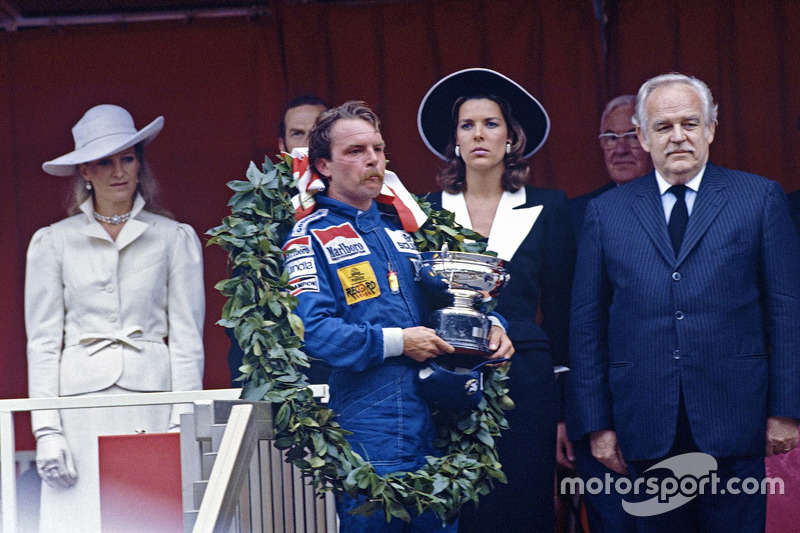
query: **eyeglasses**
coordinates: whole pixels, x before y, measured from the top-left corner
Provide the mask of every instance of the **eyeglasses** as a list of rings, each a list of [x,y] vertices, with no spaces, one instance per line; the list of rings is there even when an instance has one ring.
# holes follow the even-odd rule
[[[638,137],[635,131],[630,131],[620,135],[613,133],[604,133],[599,135],[598,138],[600,140],[601,146],[605,149],[614,149],[620,140],[624,140],[629,147],[634,148],[640,148],[640,143]]]

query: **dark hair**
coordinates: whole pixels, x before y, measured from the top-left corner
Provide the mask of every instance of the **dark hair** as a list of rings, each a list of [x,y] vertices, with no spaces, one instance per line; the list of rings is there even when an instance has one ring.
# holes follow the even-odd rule
[[[135,147],[136,156],[139,162],[140,166],[138,174],[138,181],[134,197],[136,193],[141,194],[145,202],[145,209],[150,212],[173,218],[170,212],[161,207],[157,199],[158,193],[157,183],[151,168],[146,157],[143,143],[138,143]],[[80,206],[84,201],[90,197],[94,198],[94,190],[88,190],[85,188],[86,182],[80,174],[79,165],[76,165],[73,183],[72,200],[68,208],[68,214],[72,215],[80,213]]]
[[[285,116],[288,111],[294,108],[307,105],[314,106],[320,106],[326,109],[329,107],[325,101],[313,94],[305,94],[296,97],[288,101],[284,109],[278,124],[278,138],[285,142],[286,138],[285,123]]]
[[[498,104],[511,136],[511,150],[505,157],[505,168],[501,183],[503,190],[515,192],[525,185],[529,172],[529,167],[527,162],[523,157],[526,144],[526,137],[524,131],[512,114],[510,106],[506,100],[495,95],[487,94],[476,94],[458,98],[454,103],[451,114],[451,140],[444,153],[447,160],[446,165],[437,176],[437,183],[444,190],[451,193],[456,193],[466,190],[466,169],[463,160],[455,155],[456,137],[460,108],[467,100],[488,99]]]
[[[380,121],[376,114],[362,101],[348,101],[338,107],[330,109],[319,115],[309,134],[309,166],[314,169],[317,159],[331,159],[331,142],[330,133],[335,122],[344,119],[349,120],[358,119],[366,121],[374,127],[376,131],[380,132]]]

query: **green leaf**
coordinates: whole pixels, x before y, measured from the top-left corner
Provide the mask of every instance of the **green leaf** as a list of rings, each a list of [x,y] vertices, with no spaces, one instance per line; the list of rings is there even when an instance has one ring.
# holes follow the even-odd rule
[[[324,459],[315,456],[308,459],[308,462],[311,468],[322,468],[326,464]]]
[[[274,440],[274,446],[280,450],[284,450],[288,449],[292,447],[294,443],[294,439],[291,437],[285,436],[287,437],[280,437]]]
[[[304,339],[304,326],[300,317],[290,312],[287,317],[291,328],[293,333],[302,340]]]
[[[257,387],[252,387],[252,382],[247,382],[244,387],[243,399],[254,401],[258,401],[263,399],[269,387],[268,383],[263,384]]]
[[[249,192],[253,191],[254,187],[252,183],[245,181],[231,181],[226,184],[229,188],[237,192]]]
[[[279,302],[278,302],[274,300],[271,300],[267,302],[269,309],[276,317],[280,317],[283,313],[283,309]]]
[[[289,421],[290,412],[289,403],[285,403],[280,406],[275,416],[275,427],[280,430],[285,428]]]
[[[445,490],[449,487],[450,483],[449,479],[437,474],[434,476],[433,489],[432,494],[437,494]]]
[[[410,522],[411,518],[407,510],[398,502],[392,500],[389,503],[389,514],[394,517],[400,518],[402,520],[406,522]]]

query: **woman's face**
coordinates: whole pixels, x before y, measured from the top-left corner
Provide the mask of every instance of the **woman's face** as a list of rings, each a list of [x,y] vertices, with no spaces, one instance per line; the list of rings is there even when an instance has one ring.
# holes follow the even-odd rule
[[[461,157],[468,169],[485,171],[504,164],[506,143],[511,140],[506,122],[499,105],[494,101],[487,99],[472,99],[464,102],[459,109],[458,120],[456,131],[456,142],[460,148]]]
[[[91,183],[95,193],[95,207],[109,205],[131,203],[137,186],[140,164],[134,146],[115,154],[92,162],[81,164],[79,168],[80,173],[84,180]]]

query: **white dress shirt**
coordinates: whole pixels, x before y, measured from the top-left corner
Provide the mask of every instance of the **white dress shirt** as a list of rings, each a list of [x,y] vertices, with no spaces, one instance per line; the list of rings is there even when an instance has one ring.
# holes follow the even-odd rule
[[[668,222],[673,208],[678,199],[671,193],[666,192],[672,185],[667,182],[656,169],[655,174],[660,193],[666,221]],[[705,170],[705,165],[699,173],[685,184],[687,188],[684,197],[686,202],[688,215],[691,216],[696,198]]]

